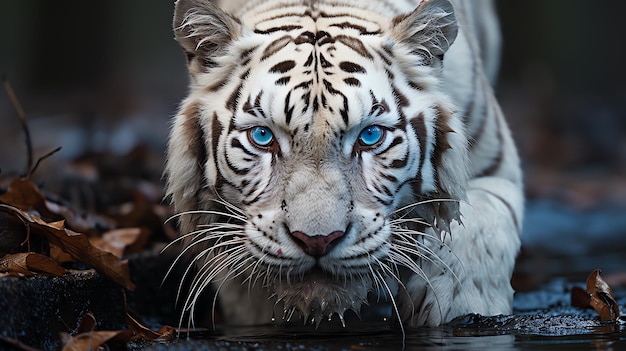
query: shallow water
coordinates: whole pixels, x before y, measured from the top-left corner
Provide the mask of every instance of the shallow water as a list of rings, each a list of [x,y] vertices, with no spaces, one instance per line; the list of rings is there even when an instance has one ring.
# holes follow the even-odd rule
[[[559,278],[539,290],[527,293],[517,293],[515,301],[515,313],[510,316],[484,317],[473,315],[462,317],[442,327],[406,329],[403,333],[395,323],[381,321],[355,323],[350,321],[346,327],[322,325],[317,331],[311,326],[292,325],[287,328],[275,326],[221,330],[183,336],[175,343],[143,346],[143,350],[159,350],[165,347],[169,350],[325,350],[333,351],[346,350],[554,350],[626,350],[626,318],[608,323],[600,322],[594,310],[583,310],[571,307],[569,291],[572,285]],[[626,302],[626,288],[613,293],[622,308]]]

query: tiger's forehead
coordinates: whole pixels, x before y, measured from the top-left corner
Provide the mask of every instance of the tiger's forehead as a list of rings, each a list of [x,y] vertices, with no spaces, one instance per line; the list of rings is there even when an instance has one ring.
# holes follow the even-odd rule
[[[266,12],[246,25],[254,32],[249,34],[257,46],[250,53],[252,63],[246,73],[245,93],[242,97],[247,100],[242,103],[243,112],[262,112],[263,116],[272,118],[272,122],[289,130],[323,124],[339,129],[347,129],[364,123],[363,118],[372,115],[373,105],[390,107],[388,103],[394,99],[390,85],[390,52],[384,52],[389,40],[383,35],[386,27],[385,19],[374,16],[374,21],[363,14],[342,12],[340,8],[332,8],[332,12],[301,6],[290,11],[280,10],[280,22],[272,15],[272,11]],[[252,21],[244,18],[244,23]]]
[[[263,5],[257,4],[253,6],[254,10],[243,8],[238,15],[244,26],[258,32],[269,32],[287,28],[291,30],[305,28],[309,30],[329,29],[334,26],[340,27],[347,24],[364,32],[372,34],[379,33],[389,25],[389,18],[381,15],[380,13],[392,13],[388,11],[378,12],[348,4],[316,2],[309,1],[310,4],[305,4],[300,0],[288,0],[277,4],[268,2]]]

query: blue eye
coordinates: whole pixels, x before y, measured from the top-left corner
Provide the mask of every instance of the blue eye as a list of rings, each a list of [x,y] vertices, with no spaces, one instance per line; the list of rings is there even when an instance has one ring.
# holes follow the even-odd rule
[[[359,142],[362,146],[366,147],[370,147],[377,146],[384,138],[385,134],[385,130],[379,126],[374,125],[366,128],[362,130],[359,136]]]
[[[273,134],[270,129],[265,127],[258,126],[252,128],[248,130],[248,136],[250,141],[259,147],[266,147],[270,146],[273,142],[274,138]]]

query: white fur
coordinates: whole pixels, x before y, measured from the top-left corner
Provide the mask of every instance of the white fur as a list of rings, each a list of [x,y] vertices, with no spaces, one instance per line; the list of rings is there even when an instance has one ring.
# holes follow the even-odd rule
[[[177,212],[189,213],[181,217],[182,231],[200,269],[185,308],[193,310],[197,295],[210,284],[218,291],[226,321],[235,324],[268,324],[276,311],[285,313],[286,320],[298,315],[319,321],[352,308],[357,314],[370,292],[400,290],[391,297],[398,317],[412,326],[437,325],[469,312],[490,315],[510,313],[513,291],[509,282],[520,243],[523,197],[518,156],[509,131],[489,85],[496,67],[498,35],[487,35],[488,43],[478,43],[475,33],[492,31],[497,23],[490,1],[445,1],[332,1],[224,1],[220,4],[232,17],[205,0],[178,0],[175,23],[177,38],[190,58],[191,88],[172,127],[167,163],[168,191]],[[348,75],[340,70],[316,72],[340,93],[330,93],[320,81],[310,89],[312,95],[324,94],[327,106],[315,111],[304,103],[307,93],[294,87],[312,76],[304,64],[312,49],[285,38],[286,32],[255,33],[276,24],[270,19],[284,11],[305,11],[311,2],[321,12],[355,14],[358,26],[381,34],[361,37],[362,49],[373,58],[359,57],[348,42],[315,48],[335,64],[352,57],[368,74]],[[291,232],[325,236],[337,231],[346,231],[345,237],[326,255],[316,258],[306,254]],[[310,17],[285,19],[303,28],[288,35],[323,29],[333,38],[356,29],[333,27],[333,19]],[[386,128],[387,134],[382,144],[371,150],[358,148],[359,131],[372,124]],[[263,126],[273,131],[278,152],[255,147],[246,135],[249,127]],[[203,165],[192,150],[190,122],[196,120],[202,129],[207,160]],[[296,63],[286,84],[277,85],[273,66],[288,58]],[[242,80],[228,78],[246,76],[239,57],[252,48],[253,70]],[[395,128],[401,114],[412,122],[421,118],[425,131],[414,125]],[[393,63],[387,66],[374,50],[393,52]],[[270,42],[282,44],[271,57],[260,57]],[[369,115],[376,100],[390,109],[377,115]],[[235,91],[240,91],[233,113],[225,103]],[[359,88],[344,84],[344,77],[358,77]],[[406,106],[400,106],[395,89],[408,97]],[[287,124],[285,111],[296,111],[291,122]],[[252,112],[242,109],[243,104],[257,103]],[[387,168],[394,169],[393,177],[379,175]],[[405,167],[388,167],[394,158]],[[473,104],[467,119],[460,113]],[[224,128],[219,135],[212,134],[218,124]],[[209,62],[197,59],[211,54]],[[410,86],[409,81],[422,88],[418,91]],[[338,112],[347,105],[345,117]]]

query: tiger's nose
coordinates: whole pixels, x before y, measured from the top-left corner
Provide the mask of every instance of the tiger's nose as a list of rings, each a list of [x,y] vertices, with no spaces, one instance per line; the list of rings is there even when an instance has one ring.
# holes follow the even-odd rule
[[[290,233],[295,242],[309,255],[315,257],[320,257],[325,255],[333,249],[340,240],[345,235],[345,231],[335,231],[327,235],[315,235],[311,236],[301,231],[295,231]]]

